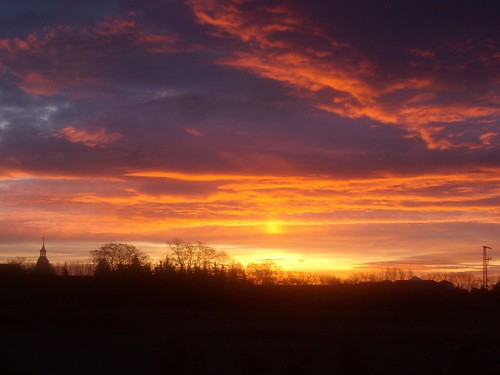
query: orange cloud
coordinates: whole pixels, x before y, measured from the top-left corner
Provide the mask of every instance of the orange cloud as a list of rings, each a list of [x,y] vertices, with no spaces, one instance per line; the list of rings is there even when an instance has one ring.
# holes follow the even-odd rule
[[[109,241],[114,239],[163,243],[172,238],[182,236],[186,239],[209,241],[222,248],[229,249],[242,260],[249,261],[264,254],[268,257],[284,255],[290,263],[292,258],[309,259],[304,267],[320,269],[334,268],[339,262],[351,268],[362,261],[369,262],[400,260],[428,251],[432,254],[425,262],[439,262],[439,253],[448,247],[457,264],[464,258],[457,250],[465,251],[480,239],[494,246],[495,230],[500,224],[500,169],[486,169],[476,171],[426,175],[387,175],[376,178],[339,180],[329,176],[287,176],[178,173],[169,171],[135,172],[119,178],[92,177],[91,179],[20,174],[14,171],[3,171],[4,178],[0,178],[0,222],[11,222],[14,217],[17,228],[30,228],[34,236],[45,231],[53,236]],[[183,189],[173,192],[159,190],[155,193],[142,189],[145,182],[166,187],[174,182],[181,185],[206,184],[206,190],[202,195],[186,193]]]
[[[55,138],[63,138],[73,143],[80,143],[92,148],[97,147],[102,147],[116,141],[122,137],[122,135],[118,133],[109,133],[104,129],[99,129],[93,132],[84,130],[79,130],[71,126],[56,131],[51,132]]]
[[[398,76],[390,72],[380,73],[384,70],[367,59],[352,46],[338,42],[292,9],[283,7],[246,7],[244,3],[234,0],[215,1],[203,0],[188,0],[199,23],[211,26],[213,35],[234,37],[244,43],[245,47],[228,58],[222,59],[219,63],[238,68],[248,70],[260,76],[282,82],[306,96],[319,108],[349,118],[365,117],[381,122],[400,126],[424,140],[430,149],[445,149],[457,147],[476,148],[487,146],[481,137],[483,132],[474,135],[472,140],[465,141],[454,135],[453,125],[469,122],[476,126],[475,122],[500,115],[495,95],[486,97],[475,94],[471,99],[469,90],[461,89],[462,99],[458,98],[453,103],[442,103],[441,99],[452,94],[457,97],[457,90],[440,81],[440,73],[448,69],[445,63],[438,61],[438,52],[430,50],[409,49],[409,55],[434,61],[434,70]],[[476,61],[494,72],[493,66],[498,63],[492,45],[484,45],[479,52]],[[438,134],[433,127],[435,123],[444,124],[446,128]],[[462,54],[464,45],[453,47]],[[468,53],[475,48],[469,43],[466,47]]]
[[[493,143],[494,139],[498,137],[499,135],[498,133],[492,132],[487,132],[489,133],[482,134],[480,137],[481,141],[486,145],[490,145]]]
[[[188,217],[195,217],[198,225],[216,224],[221,225],[257,225],[266,226],[272,218],[288,225],[310,225],[347,223],[436,222],[486,220],[492,222],[498,222],[496,205],[500,192],[499,188],[500,180],[495,171],[486,171],[453,175],[436,175],[407,177],[401,176],[389,176],[371,179],[347,180],[334,180],[326,176],[309,177],[291,176],[239,176],[183,174],[167,172],[132,173],[128,176],[174,179],[188,182],[203,181],[218,182],[217,190],[207,197],[203,197],[200,201],[187,196],[182,197],[165,195],[157,196],[142,194],[127,198],[128,203],[137,200],[146,205],[169,204],[179,205]],[[198,209],[202,210],[200,216]]]

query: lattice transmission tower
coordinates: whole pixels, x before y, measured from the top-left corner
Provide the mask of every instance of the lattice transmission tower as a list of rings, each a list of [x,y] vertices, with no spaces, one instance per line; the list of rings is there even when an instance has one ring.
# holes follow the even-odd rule
[[[482,288],[486,290],[488,290],[488,266],[489,262],[492,258],[487,255],[487,250],[490,249],[491,251],[491,247],[485,246],[483,246],[483,275]]]

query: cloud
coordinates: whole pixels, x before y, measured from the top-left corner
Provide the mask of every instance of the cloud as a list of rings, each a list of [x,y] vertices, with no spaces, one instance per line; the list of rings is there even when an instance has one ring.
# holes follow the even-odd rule
[[[186,133],[187,133],[193,136],[198,137],[203,137],[203,133],[198,130],[194,128],[189,127],[185,127],[184,129]]]
[[[30,94],[39,95],[53,95],[57,93],[62,88],[62,84],[55,81],[51,79],[36,72],[32,72],[25,75],[21,83],[20,87],[26,92]]]
[[[111,18],[89,25],[59,25],[33,33],[24,38],[16,37],[0,40],[0,64],[5,72],[11,72],[20,82],[18,86],[28,94],[51,96],[66,90],[77,97],[85,94],[85,89],[102,88],[109,85],[109,77],[113,75],[112,65],[129,55],[131,49],[144,53],[157,54],[169,54],[177,51],[177,36],[173,34],[160,34],[131,19]]]
[[[430,73],[436,66],[425,67],[418,56],[417,75],[411,77],[406,70],[387,72],[356,46],[333,36],[318,21],[294,10],[292,2],[286,6],[254,2],[189,2],[203,27],[188,23],[194,20],[190,12],[182,21],[189,37],[169,28],[171,16],[161,7],[148,8],[148,13],[128,12],[126,16],[105,17],[83,24],[50,26],[24,36],[1,40],[0,58],[7,69],[1,78],[0,135],[6,145],[1,150],[3,164],[17,159],[17,167],[65,171],[79,169],[99,173],[120,173],[124,168],[231,173],[236,170],[279,174],[322,173],[348,176],[376,175],[390,170],[393,173],[443,171],[445,168],[475,168],[484,162],[495,166],[497,139],[492,108],[496,98],[477,88],[471,95],[482,95],[491,105],[466,111],[456,103],[462,97],[451,95],[446,103],[441,92],[433,89],[436,82]],[[95,138],[90,156],[76,153],[94,133],[102,130],[102,143],[109,147],[99,147]],[[449,87],[450,77],[435,85],[439,89]],[[466,45],[469,52],[454,52],[474,56],[474,46]],[[433,59],[442,61],[444,52],[437,50]],[[107,139],[122,134],[119,143]],[[193,50],[203,41],[208,47]],[[480,48],[488,55],[489,45]]]
[[[392,72],[366,57],[355,46],[338,41],[313,22],[294,10],[293,6],[252,5],[246,2],[228,0],[217,2],[202,0],[188,0],[199,23],[210,26],[212,35],[220,38],[229,36],[240,41],[241,45],[234,50],[230,57],[220,59],[218,63],[249,71],[259,76],[279,81],[307,97],[319,108],[346,117],[356,119],[364,117],[384,123],[396,125],[421,138],[430,149],[467,148],[471,149],[490,146],[480,141],[485,131],[478,123],[499,118],[498,80],[499,57],[491,43],[465,43],[461,45],[438,46],[439,50],[408,48],[407,57],[417,58],[409,61],[411,68]],[[468,124],[470,136],[465,139],[454,131],[456,124]],[[471,80],[460,86],[455,83],[466,75],[475,74],[480,81]],[[447,58],[446,54],[460,55],[459,59]],[[486,71],[492,75],[487,77],[483,76]],[[476,92],[475,87],[481,87],[482,91]],[[494,95],[483,95],[490,90]]]
[[[206,199],[203,204],[203,216],[197,216],[197,205],[187,201],[179,202],[183,212],[196,218],[200,224],[241,225],[265,225],[272,218],[289,225],[320,225],[374,223],[420,223],[458,221],[495,221],[496,211],[495,207],[498,203],[498,180],[491,174],[473,176],[473,181],[483,181],[479,184],[489,186],[489,190],[481,192],[465,182],[466,175],[457,176],[451,188],[452,181],[444,182],[442,176],[433,176],[410,178],[398,177],[364,180],[337,181],[326,178],[310,178],[294,176],[279,177],[263,176],[245,176],[224,182],[229,176],[210,176],[210,181],[220,179],[218,188],[211,197]],[[180,178],[198,178],[194,175]],[[209,177],[199,176],[202,181]],[[457,186],[465,190],[462,194]],[[175,175],[165,174],[171,178]]]
[[[498,136],[500,134],[493,132],[489,132],[481,135],[480,138],[484,145],[491,145]]]
[[[86,146],[91,148],[96,147],[101,147],[105,146],[122,138],[122,135],[118,133],[109,133],[104,129],[99,129],[95,131],[78,130],[71,126],[69,126],[56,131],[52,131],[53,136],[56,138],[62,138],[67,140],[73,143],[81,143]]]
[[[243,261],[286,254],[291,260],[299,256],[308,260],[304,267],[322,268],[328,261],[332,268],[339,264],[369,267],[378,262],[412,263],[414,269],[426,264],[439,265],[452,259],[457,264],[474,261],[469,249],[485,241],[492,246],[498,242],[499,210],[499,170],[485,170],[474,174],[411,176],[387,176],[383,178],[337,180],[327,176],[217,175],[180,174],[166,171],[132,173],[125,176],[94,177],[90,178],[55,175],[28,175],[8,171],[0,179],[0,193],[4,199],[0,203],[0,221],[13,223],[0,230],[1,238],[12,241],[39,237],[42,232],[49,233],[54,241],[64,239],[114,239],[163,243],[174,237],[211,242],[221,248],[227,247]],[[279,225],[279,230],[269,234],[269,225]]]

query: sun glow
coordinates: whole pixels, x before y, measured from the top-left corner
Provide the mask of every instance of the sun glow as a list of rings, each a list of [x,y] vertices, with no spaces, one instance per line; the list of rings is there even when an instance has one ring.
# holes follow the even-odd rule
[[[265,223],[264,228],[264,232],[268,234],[281,234],[284,232],[284,228],[282,223],[277,221],[273,221],[273,220]]]

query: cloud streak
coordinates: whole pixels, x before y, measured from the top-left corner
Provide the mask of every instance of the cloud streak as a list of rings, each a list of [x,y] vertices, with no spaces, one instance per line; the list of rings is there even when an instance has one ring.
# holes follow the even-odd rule
[[[468,41],[458,45],[441,46],[439,51],[408,49],[408,54],[418,57],[411,62],[412,68],[393,75],[368,59],[352,45],[339,42],[296,12],[293,7],[281,6],[251,6],[244,2],[230,0],[218,2],[202,0],[190,0],[189,3],[199,23],[213,27],[216,36],[229,36],[242,41],[242,46],[229,57],[221,60],[221,64],[247,70],[262,77],[279,81],[310,97],[319,108],[350,118],[366,117],[380,122],[401,126],[411,134],[418,135],[430,149],[468,148],[491,147],[491,142],[484,142],[487,126],[481,124],[498,121],[500,98],[498,91],[500,56],[492,43],[475,43]],[[490,74],[480,82],[483,92],[476,93],[474,89],[477,82],[467,82],[460,88],[440,76],[458,75],[466,71],[472,64],[476,65],[475,70]],[[440,54],[451,53],[452,57],[467,54],[458,64],[440,59]],[[467,134],[455,131],[455,124],[468,124]],[[489,91],[489,95],[483,96],[484,91]]]
[[[56,138],[62,138],[67,140],[73,143],[81,143],[86,146],[92,148],[97,146],[101,147],[105,146],[122,138],[122,135],[118,133],[107,133],[105,129],[100,129],[93,131],[78,130],[71,126],[69,126],[57,131],[53,131],[53,136]]]
[[[232,243],[232,250],[244,260],[249,261],[263,255],[274,256],[285,253],[290,262],[300,253],[309,254],[308,268],[321,267],[314,260],[332,257],[332,268],[336,258],[350,259],[342,264],[361,265],[361,253],[369,261],[404,261],[406,252],[395,252],[397,240],[403,248],[413,248],[416,252],[429,251],[426,262],[438,261],[433,251],[446,248],[443,232],[455,233],[453,227],[462,226],[460,237],[464,242],[459,248],[471,247],[470,240],[462,237],[468,235],[481,236],[478,223],[494,228],[500,227],[500,187],[498,170],[486,170],[480,173],[450,176],[436,175],[406,177],[390,176],[383,178],[339,181],[322,176],[311,177],[295,176],[257,176],[199,175],[162,172],[131,173],[120,178],[89,180],[67,177],[62,184],[61,176],[32,176],[9,174],[0,179],[0,189],[3,197],[2,212],[10,212],[2,220],[14,219],[18,226],[26,229],[22,232],[12,232],[9,225],[5,226],[4,238],[36,237],[39,231],[51,232],[52,237],[88,239],[127,237],[135,241],[164,241],[177,236],[196,237],[223,246]],[[470,255],[451,254],[459,262],[474,262]],[[352,246],[354,253],[343,254],[340,247]],[[394,234],[394,228],[402,228],[402,233]],[[275,230],[269,233],[270,224]]]
[[[100,211],[99,215],[116,215],[108,229],[111,233],[115,224],[121,220],[122,212],[129,211],[127,222],[138,227],[158,226],[155,222],[187,227],[209,225],[240,226],[263,226],[270,220],[278,220],[283,226],[333,224],[344,224],[486,222],[498,224],[500,195],[498,170],[491,170],[479,173],[456,175],[453,180],[446,176],[434,175],[415,177],[402,177],[392,176],[384,178],[340,181],[324,177],[276,176],[264,176],[184,175],[173,173],[133,173],[118,179],[100,181],[98,186],[103,186],[103,191],[84,184],[84,189],[79,187],[84,181],[68,177],[63,185],[44,178],[10,177],[14,174],[3,177],[2,188],[4,196],[8,197],[9,211],[22,210],[31,203],[31,211],[38,206],[43,210],[81,207],[83,214],[89,206]],[[163,189],[149,189],[147,184],[151,178],[155,186],[163,185]]]
[[[126,49],[131,48],[148,53],[157,54],[167,54],[175,52],[177,39],[175,35],[169,34],[159,34],[130,19],[108,19],[92,25],[82,26],[60,25],[44,31],[31,34],[24,38],[12,38],[0,40],[0,66],[9,71],[20,81],[20,88],[28,94],[50,96],[65,91],[74,96],[81,96],[83,90],[95,87],[102,88],[110,84],[109,80],[102,79],[113,73],[109,69],[110,60],[118,60]]]

